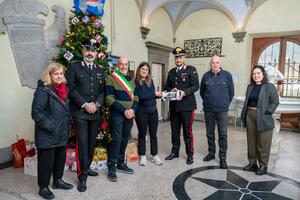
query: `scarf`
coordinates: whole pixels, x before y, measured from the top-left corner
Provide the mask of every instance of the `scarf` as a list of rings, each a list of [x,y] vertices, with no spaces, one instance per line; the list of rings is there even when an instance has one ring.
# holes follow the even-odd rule
[[[60,98],[61,99],[64,101],[67,95],[67,88],[65,84],[63,83],[58,86],[53,84],[52,85],[52,86],[55,90],[57,94]]]

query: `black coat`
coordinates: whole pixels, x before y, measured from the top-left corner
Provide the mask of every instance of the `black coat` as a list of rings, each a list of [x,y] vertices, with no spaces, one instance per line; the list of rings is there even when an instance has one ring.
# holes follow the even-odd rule
[[[186,65],[188,66],[183,66],[183,68],[178,72],[176,72],[176,67],[170,70],[168,74],[166,85],[165,84],[164,90],[170,91],[174,88],[176,88],[185,92],[186,96],[183,97],[182,100],[178,101],[171,101],[169,105],[170,105],[170,109],[175,109],[177,113],[178,112],[191,111],[195,110],[197,107],[197,105],[194,93],[199,89],[199,83],[198,74],[196,68],[192,66]]]
[[[32,104],[32,118],[35,122],[35,141],[37,148],[44,149],[58,147],[62,146],[66,146],[70,130],[71,116],[69,111],[69,107],[68,98],[64,101],[61,100],[56,93],[55,89],[50,85],[44,86],[42,81],[38,81],[38,86],[34,94],[34,98]]]
[[[75,62],[70,64],[67,69],[66,74],[67,84],[69,89],[70,109],[73,117],[75,118],[89,120],[101,120],[101,107],[103,106],[105,94],[105,80],[104,73],[101,67],[94,65],[93,69],[91,70],[87,67],[83,61]],[[82,107],[84,103],[88,103],[93,102],[98,103],[98,110],[94,114],[90,114],[84,111]]]

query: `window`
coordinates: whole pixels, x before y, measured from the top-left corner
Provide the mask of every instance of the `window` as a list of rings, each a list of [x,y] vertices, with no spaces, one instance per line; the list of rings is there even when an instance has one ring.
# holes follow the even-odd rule
[[[286,56],[285,63],[284,76],[285,76],[283,92],[283,96],[293,96],[300,97],[300,72],[299,74],[300,66],[300,47],[298,44],[291,42],[288,41],[286,47]]]
[[[280,42],[275,42],[277,43],[272,44],[265,49],[260,56],[258,63],[260,65],[264,66],[264,67],[269,65],[270,66],[274,67],[278,69],[279,65],[279,56],[280,46]]]
[[[276,69],[271,71],[279,71],[284,76],[284,80],[276,82],[278,84],[282,84],[281,96],[288,97],[300,97],[300,44],[300,36],[287,36],[285,37],[263,38],[258,38],[254,39],[253,44],[252,59],[252,63],[261,65],[265,67],[267,71],[268,67],[272,67]],[[273,77],[268,77],[271,79]]]

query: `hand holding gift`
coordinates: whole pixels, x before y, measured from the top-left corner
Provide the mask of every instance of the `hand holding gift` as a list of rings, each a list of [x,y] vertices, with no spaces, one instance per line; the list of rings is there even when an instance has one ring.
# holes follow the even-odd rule
[[[177,90],[176,95],[176,100],[178,101],[183,100],[181,99],[185,96],[185,92],[181,90]]]
[[[181,90],[179,90],[176,88],[175,88],[170,92],[162,92],[162,100],[165,101],[173,101],[175,100],[179,101],[185,96],[185,92]]]

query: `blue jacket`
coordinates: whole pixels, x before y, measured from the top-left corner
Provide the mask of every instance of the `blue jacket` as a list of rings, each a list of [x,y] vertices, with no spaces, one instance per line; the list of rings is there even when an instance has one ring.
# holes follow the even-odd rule
[[[230,104],[234,95],[234,86],[231,74],[228,71],[221,69],[221,71],[215,74],[211,70],[205,73],[202,78],[200,88],[200,96],[202,97],[203,101],[203,107],[204,111],[213,112],[227,112]]]
[[[149,112],[155,112],[153,111],[157,110],[156,103],[155,89],[154,84],[152,79],[151,81],[151,83],[150,88],[144,81],[141,86],[138,81],[135,82],[136,86],[135,91],[136,89],[136,93],[139,98],[139,104],[138,111]]]

